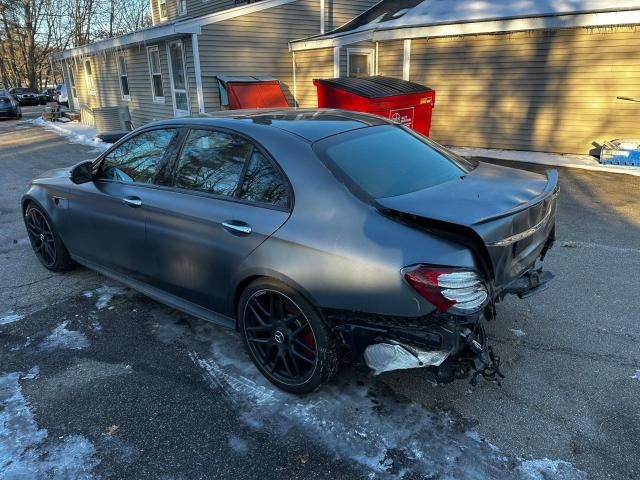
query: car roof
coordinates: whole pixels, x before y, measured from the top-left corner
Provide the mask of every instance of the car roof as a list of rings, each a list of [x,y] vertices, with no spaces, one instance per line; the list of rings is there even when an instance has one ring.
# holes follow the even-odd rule
[[[244,123],[265,128],[274,128],[291,133],[311,143],[327,137],[353,130],[379,125],[393,123],[381,117],[358,112],[333,109],[308,109],[282,108],[280,109],[231,110],[202,115],[198,117],[184,118],[154,122],[152,126],[184,125],[203,126],[201,125],[239,127],[239,131]]]

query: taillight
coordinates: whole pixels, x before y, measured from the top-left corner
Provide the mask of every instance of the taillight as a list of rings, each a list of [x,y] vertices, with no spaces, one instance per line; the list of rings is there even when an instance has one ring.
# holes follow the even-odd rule
[[[422,266],[414,270],[405,273],[405,278],[410,285],[427,300],[439,309],[444,312],[454,309],[463,313],[472,313],[480,309],[488,298],[488,293],[484,282],[478,273],[474,271]]]

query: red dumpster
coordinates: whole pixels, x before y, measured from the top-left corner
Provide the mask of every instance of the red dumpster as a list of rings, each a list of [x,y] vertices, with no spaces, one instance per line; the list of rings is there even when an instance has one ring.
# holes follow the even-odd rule
[[[373,77],[351,78],[317,79],[313,80],[317,90],[318,104],[319,108],[338,108],[376,114],[388,118],[405,125],[427,136],[430,130],[432,113],[435,103],[435,91],[425,86],[415,83],[390,77],[378,76]]]

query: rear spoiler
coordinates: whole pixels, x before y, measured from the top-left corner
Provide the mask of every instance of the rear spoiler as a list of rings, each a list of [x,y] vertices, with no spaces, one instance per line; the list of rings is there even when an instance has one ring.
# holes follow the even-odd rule
[[[546,172],[547,178],[547,184],[542,193],[533,199],[518,206],[513,209],[491,216],[485,217],[475,221],[472,225],[477,225],[507,217],[528,209],[545,200],[549,195],[558,193],[558,174],[556,170],[550,170]]]

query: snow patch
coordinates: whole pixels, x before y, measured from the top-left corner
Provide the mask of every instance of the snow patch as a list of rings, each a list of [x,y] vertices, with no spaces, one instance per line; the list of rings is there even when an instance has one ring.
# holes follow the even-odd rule
[[[526,335],[525,332],[519,329],[508,329],[517,337],[522,337]]]
[[[45,478],[49,480],[77,479],[81,480],[93,478],[92,470],[99,463],[94,446],[83,436],[70,436],[60,441],[47,441],[48,433],[46,429],[39,429],[19,384],[20,373],[0,374],[0,477],[10,479]]]
[[[89,347],[89,342],[86,336],[79,331],[69,330],[67,329],[68,321],[66,321],[56,327],[50,335],[45,339],[41,345],[42,350],[50,350],[63,349],[80,350]]]
[[[28,373],[21,376],[20,378],[23,380],[32,380],[36,378],[39,374],[39,366],[35,366],[30,369]]]
[[[21,315],[11,311],[2,314],[0,314],[0,325],[4,325],[12,323],[20,320],[24,318],[24,315]]]
[[[284,435],[292,429],[305,431],[323,447],[360,465],[371,478],[387,478],[402,479],[420,475],[432,478],[454,478],[531,479],[532,473],[554,471],[566,473],[562,480],[583,480],[585,475],[567,463],[548,460],[521,460],[506,457],[493,446],[481,440],[477,432],[467,431],[456,424],[444,413],[434,413],[415,403],[399,402],[393,395],[387,396],[375,389],[375,384],[368,381],[362,386],[354,379],[339,379],[311,395],[303,397],[288,394],[272,386],[249,361],[238,337],[234,334],[220,331],[213,341],[211,351],[205,358],[191,351],[188,356],[203,370],[203,377],[213,389],[227,396],[244,412],[239,420],[253,428],[274,428]]]
[[[94,147],[94,151],[101,152],[109,148],[112,144],[104,142],[96,137],[96,131],[95,127],[82,124],[78,122],[49,122],[40,117],[32,121],[33,124],[43,127],[60,135],[67,137],[70,143],[84,145]]]
[[[115,296],[122,295],[127,293],[127,289],[125,287],[116,285],[104,285],[98,288],[94,291],[86,291],[82,292],[82,295],[87,298],[92,298],[97,295],[97,300],[95,304],[96,309],[101,310],[105,308],[113,309],[108,305]]]
[[[560,480],[567,480],[576,478],[587,479],[586,474],[583,473],[581,477],[575,477],[575,470],[570,463],[563,461],[543,459],[537,460],[526,460],[521,462],[517,469],[522,480],[545,480],[549,479]]]
[[[640,168],[631,166],[624,166],[602,165],[593,157],[588,155],[557,154],[551,153],[527,151],[503,150],[460,147],[447,147],[452,151],[464,157],[476,157],[514,161],[569,168],[575,168],[596,171],[627,174],[636,176],[640,176]]]
[[[228,444],[231,449],[242,455],[246,455],[248,453],[249,449],[247,442],[239,437],[235,435],[229,435],[228,440]]]

